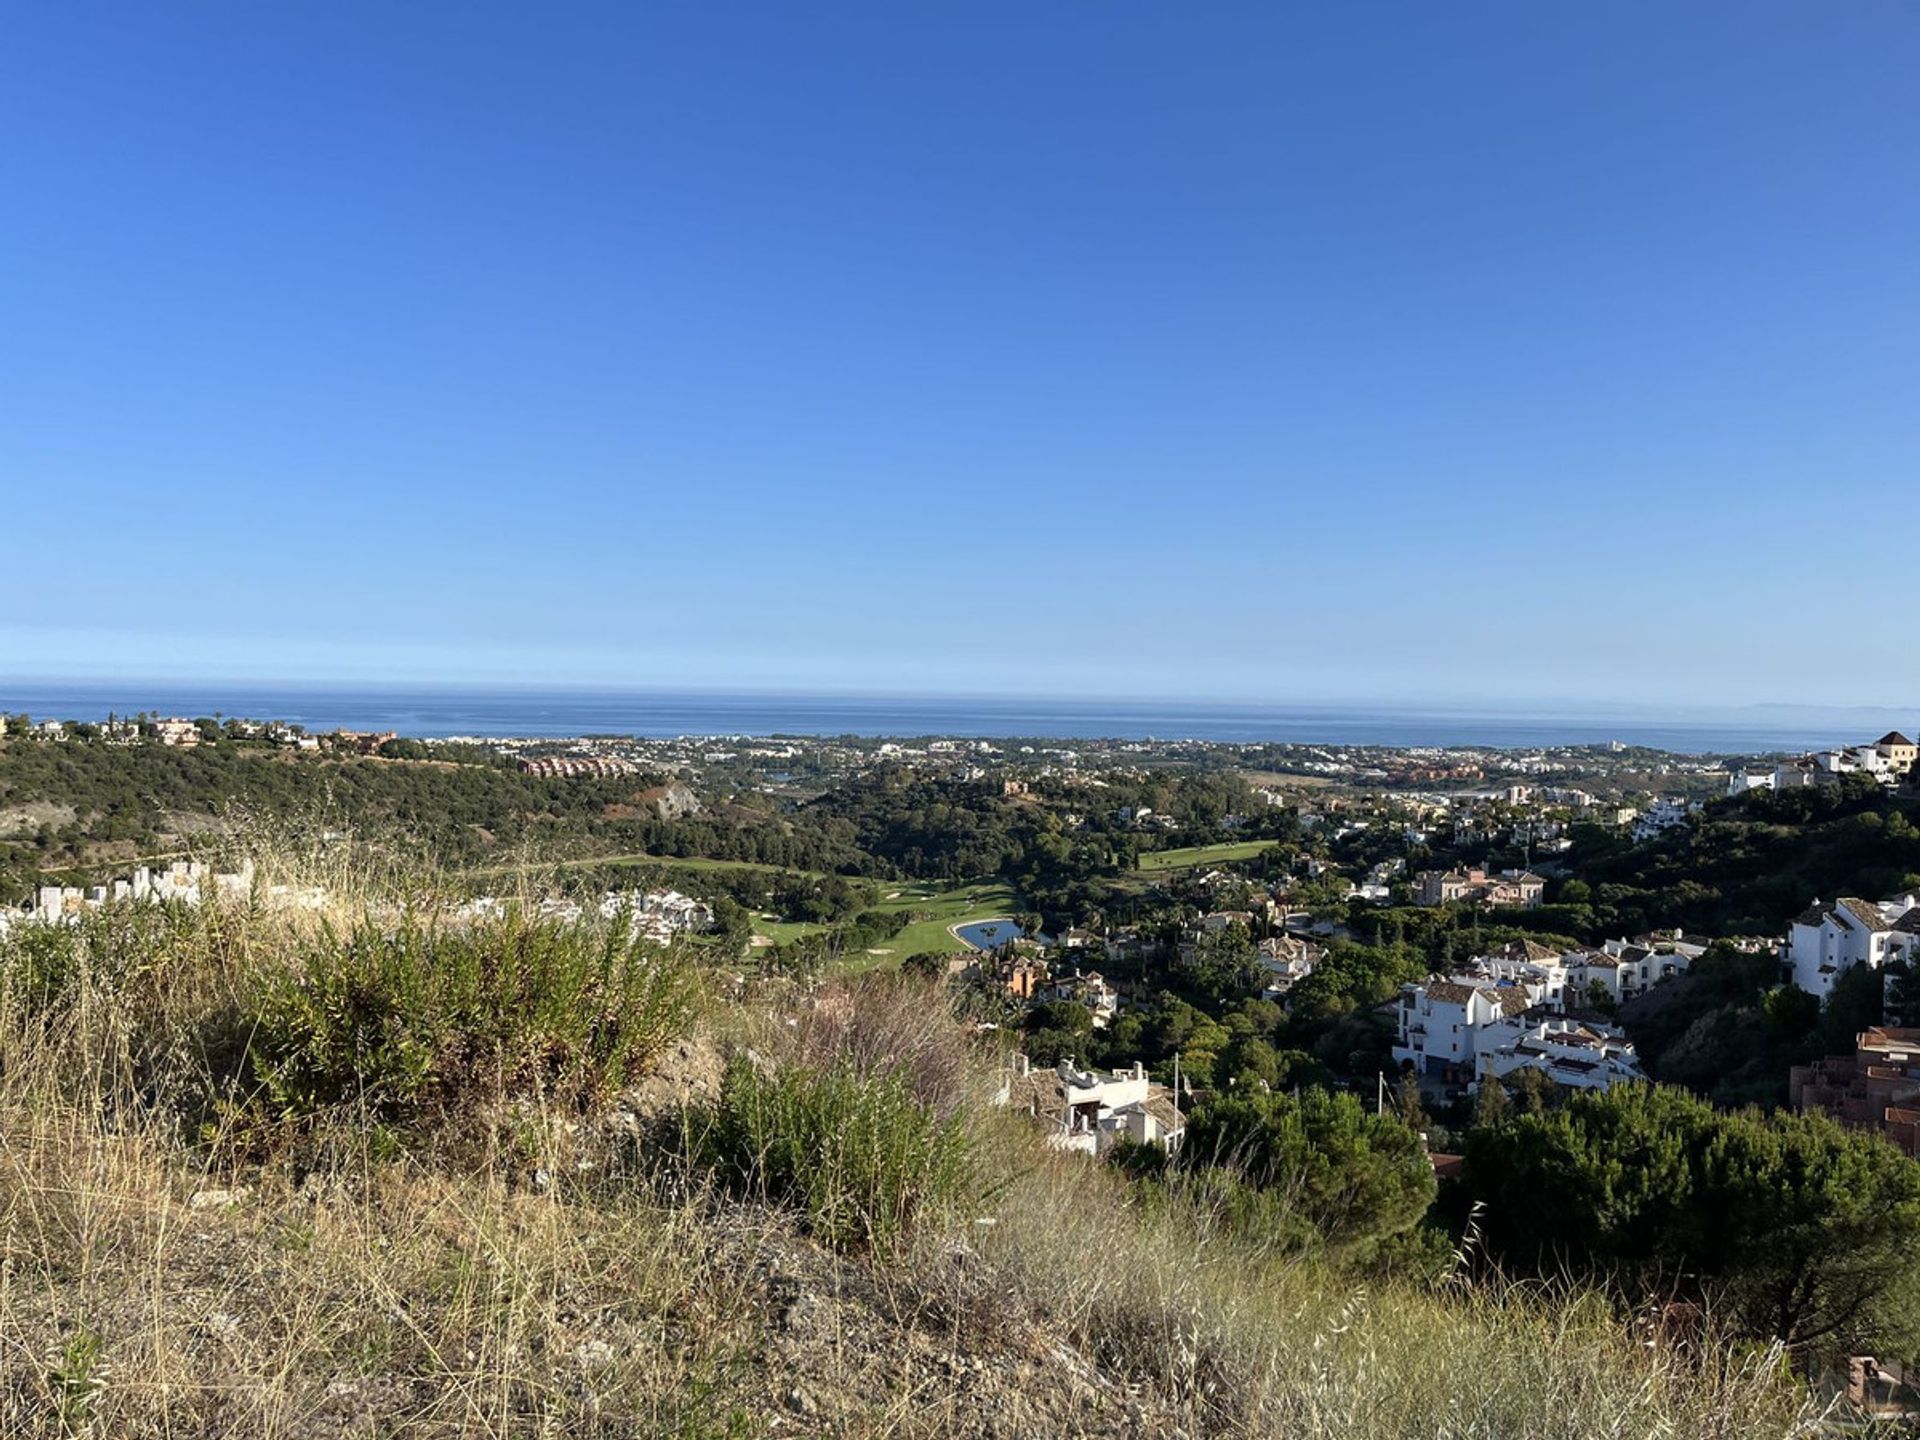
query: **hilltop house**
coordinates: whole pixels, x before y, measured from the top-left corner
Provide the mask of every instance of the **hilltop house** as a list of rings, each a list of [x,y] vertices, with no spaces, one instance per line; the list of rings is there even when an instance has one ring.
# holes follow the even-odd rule
[[[165,746],[190,747],[198,745],[202,737],[199,726],[192,720],[178,717],[157,719],[151,722],[155,737]]]
[[[1913,770],[1916,760],[1920,760],[1920,746],[1900,732],[1892,731],[1875,742],[1875,748],[1885,755],[1894,774],[1904,778]]]

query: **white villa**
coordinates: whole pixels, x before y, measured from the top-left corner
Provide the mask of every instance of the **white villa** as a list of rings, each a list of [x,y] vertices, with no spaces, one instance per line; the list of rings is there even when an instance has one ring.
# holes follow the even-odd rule
[[[1049,1146],[1094,1155],[1102,1154],[1123,1136],[1138,1143],[1159,1142],[1170,1151],[1178,1148],[1185,1124],[1170,1089],[1150,1081],[1143,1066],[1137,1062],[1128,1070],[1108,1072],[1078,1069],[1065,1059],[1052,1069],[1034,1069],[1025,1055],[1015,1055],[1008,1079],[996,1096],[996,1102],[1030,1114],[1043,1128]]]
[[[1553,1083],[1573,1089],[1605,1089],[1612,1085],[1645,1080],[1633,1046],[1618,1029],[1604,1025],[1558,1018],[1495,1027],[1486,1035],[1478,1056],[1477,1080],[1505,1080],[1522,1070],[1539,1070]]]
[[[1525,985],[1489,980],[1481,982],[1434,977],[1423,983],[1403,985],[1398,1015],[1399,1027],[1392,1053],[1395,1062],[1410,1064],[1420,1073],[1443,1074],[1451,1067],[1477,1072],[1477,1055],[1483,1037],[1500,1023],[1522,1015],[1536,1003]]]
[[[1828,904],[1816,899],[1789,927],[1784,957],[1795,985],[1824,1000],[1839,975],[1859,963],[1878,969],[1890,959],[1911,958],[1920,942],[1920,898],[1910,893],[1879,902],[1844,896]]]

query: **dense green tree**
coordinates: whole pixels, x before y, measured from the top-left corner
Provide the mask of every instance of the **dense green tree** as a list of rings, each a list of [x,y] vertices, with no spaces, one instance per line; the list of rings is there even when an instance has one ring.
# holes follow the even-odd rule
[[[1373,1244],[1413,1227],[1423,1216],[1435,1193],[1432,1168],[1415,1132],[1394,1116],[1375,1116],[1352,1095],[1312,1089],[1295,1096],[1278,1093],[1213,1098],[1194,1109],[1179,1156],[1183,1167],[1224,1167],[1279,1202],[1273,1214],[1287,1244],[1321,1243],[1341,1250]]]
[[[1568,1265],[1621,1284],[1635,1297],[1690,1295],[1708,1302],[1744,1335],[1779,1340],[1812,1357],[1858,1350],[1910,1355],[1920,1309],[1911,1257],[1920,1242],[1920,1167],[1877,1137],[1848,1131],[1821,1116],[1722,1112],[1672,1086],[1636,1086],[1577,1096],[1555,1109],[1473,1129],[1467,1142],[1465,1184],[1483,1206],[1487,1241],[1508,1264],[1554,1272]]]

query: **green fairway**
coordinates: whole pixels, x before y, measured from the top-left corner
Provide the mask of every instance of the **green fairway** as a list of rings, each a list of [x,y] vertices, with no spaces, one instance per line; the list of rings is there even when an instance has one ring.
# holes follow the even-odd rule
[[[935,882],[906,882],[900,885],[897,897],[881,900],[873,908],[890,912],[909,910],[926,916],[905,927],[889,944],[896,960],[924,951],[964,952],[969,948],[949,934],[949,926],[1012,914],[1019,906],[1019,899],[1009,887],[994,879],[945,885]]]
[[[1190,868],[1253,858],[1276,843],[1268,839],[1172,849],[1141,855],[1138,871],[1144,873]]]
[[[789,921],[768,919],[756,914],[752,921],[752,933],[765,936],[777,944],[785,944],[828,929],[828,925],[818,922]]]
[[[844,957],[845,969],[856,970],[894,965],[911,955],[923,952],[964,953],[968,948],[948,931],[950,926],[1010,915],[1020,906],[1018,896],[1003,883],[991,880],[947,884],[921,881],[878,882],[881,897],[869,908],[886,913],[913,912],[921,916],[878,948],[887,952],[880,955],[861,954]],[[818,923],[769,920],[755,916],[753,932],[781,944],[832,928]]]

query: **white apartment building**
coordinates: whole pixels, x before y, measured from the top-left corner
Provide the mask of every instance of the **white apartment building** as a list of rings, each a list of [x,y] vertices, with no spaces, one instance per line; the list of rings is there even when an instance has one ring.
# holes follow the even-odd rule
[[[1396,1063],[1411,1065],[1417,1073],[1443,1075],[1454,1069],[1475,1072],[1481,1037],[1499,1022],[1523,1014],[1535,1004],[1526,986],[1492,980],[1478,981],[1432,977],[1426,982],[1403,986],[1397,1017],[1398,1029],[1391,1053]]]
[[[1523,1070],[1537,1070],[1555,1084],[1576,1089],[1605,1089],[1612,1085],[1645,1080],[1633,1044],[1615,1027],[1554,1017],[1528,1022],[1509,1022],[1491,1028],[1485,1036],[1478,1056],[1476,1083],[1491,1079],[1504,1082]]]
[[[1911,957],[1920,941],[1920,898],[1909,893],[1876,903],[1855,897],[1842,897],[1828,904],[1817,900],[1791,923],[1785,944],[1785,959],[1794,985],[1824,1000],[1839,975],[1861,963],[1878,970],[1890,959]]]

